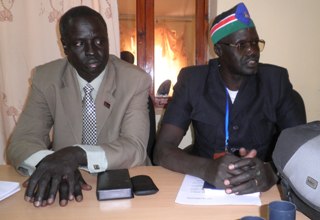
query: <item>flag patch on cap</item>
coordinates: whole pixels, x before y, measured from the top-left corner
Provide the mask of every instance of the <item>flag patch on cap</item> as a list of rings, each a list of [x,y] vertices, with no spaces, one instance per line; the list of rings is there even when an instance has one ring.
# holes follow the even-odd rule
[[[217,16],[214,21],[210,30],[210,35],[213,42],[215,44],[223,38],[241,29],[254,27],[254,24],[246,7],[243,3],[240,3],[231,9]]]

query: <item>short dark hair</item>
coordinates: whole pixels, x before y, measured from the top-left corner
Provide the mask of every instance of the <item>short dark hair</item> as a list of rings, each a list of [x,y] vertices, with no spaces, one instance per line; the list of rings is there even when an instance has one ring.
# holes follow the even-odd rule
[[[129,51],[121,51],[120,56],[121,59],[128,62],[132,64],[134,63],[134,55]]]
[[[73,19],[79,17],[96,17],[107,29],[107,26],[105,21],[101,14],[94,10],[89,7],[85,6],[78,6],[70,9],[61,16],[59,23],[59,28],[61,36],[61,38],[65,37],[66,31],[68,26],[68,22]]]

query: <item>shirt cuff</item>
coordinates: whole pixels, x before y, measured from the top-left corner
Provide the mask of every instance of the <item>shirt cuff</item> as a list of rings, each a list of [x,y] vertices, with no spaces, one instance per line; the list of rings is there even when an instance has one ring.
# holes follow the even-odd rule
[[[19,165],[18,171],[20,171],[22,175],[27,175],[31,176],[34,171],[35,171],[36,167],[37,164],[44,158],[49,155],[53,153],[53,151],[49,150],[41,150],[37,152],[28,157],[25,161],[24,160],[20,166]]]
[[[86,153],[87,159],[87,167],[81,167],[81,169],[85,170],[91,173],[95,173],[102,172],[106,170],[108,166],[108,162],[104,151],[101,146],[91,145],[76,145],[83,149]]]

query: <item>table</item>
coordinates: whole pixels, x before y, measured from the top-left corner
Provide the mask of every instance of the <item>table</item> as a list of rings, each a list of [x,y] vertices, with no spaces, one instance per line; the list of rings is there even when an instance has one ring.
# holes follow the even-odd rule
[[[79,203],[74,201],[70,202],[66,207],[60,207],[57,201],[53,205],[40,208],[35,208],[32,203],[28,203],[23,200],[24,192],[24,188],[12,196],[0,202],[0,216],[1,220],[26,220],[30,219],[34,220],[41,219],[50,220],[57,219],[88,220],[90,219],[97,220],[101,219],[106,220],[118,219],[119,220],[138,220],[136,219],[156,220],[160,219],[165,220],[177,220],[181,219],[186,220],[204,220],[208,219],[227,220],[234,220],[246,215],[259,215],[266,218],[267,214],[267,204],[271,201],[280,199],[279,189],[276,186],[261,195],[262,206],[203,206],[183,205],[175,203],[175,198],[185,175],[171,171],[159,166],[144,166],[133,168],[129,170],[131,176],[142,174],[148,175],[152,178],[160,190],[157,194],[146,196],[136,196],[132,199],[114,200],[97,202],[95,191],[96,185],[96,176],[84,172],[83,175],[86,181],[94,187],[91,191],[84,191],[84,200]],[[11,166],[5,165],[0,165],[0,180],[23,182],[26,178],[18,174]],[[301,213],[297,211],[297,220],[309,219]]]

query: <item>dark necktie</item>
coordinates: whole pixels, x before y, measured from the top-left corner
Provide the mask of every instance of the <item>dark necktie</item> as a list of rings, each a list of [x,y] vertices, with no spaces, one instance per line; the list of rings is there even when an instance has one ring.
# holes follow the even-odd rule
[[[89,84],[88,84],[83,88],[85,93],[83,100],[82,106],[83,118],[83,127],[82,140],[82,144],[91,145],[96,145],[97,141],[96,117],[96,111],[94,101],[91,95],[92,90],[93,92],[93,87]]]

